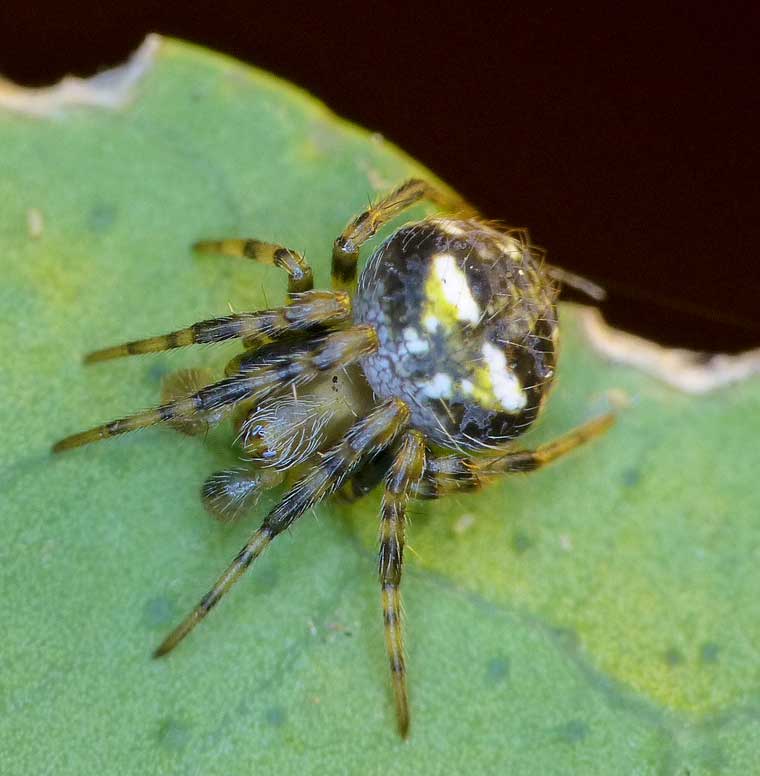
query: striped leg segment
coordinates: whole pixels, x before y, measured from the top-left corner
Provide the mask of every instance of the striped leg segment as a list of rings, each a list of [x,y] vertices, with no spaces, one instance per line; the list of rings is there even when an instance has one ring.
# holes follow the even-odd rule
[[[351,313],[350,297],[344,292],[309,291],[294,296],[292,304],[284,307],[249,313],[244,313],[203,321],[165,335],[129,342],[90,353],[85,358],[85,363],[93,363],[136,354],[154,353],[195,344],[211,344],[242,337],[249,343],[263,344],[287,334],[304,331],[320,325],[331,325],[348,320]]]
[[[416,498],[433,499],[455,493],[477,489],[503,474],[533,471],[553,461],[608,430],[614,421],[615,415],[611,412],[593,419],[554,441],[541,446],[534,450],[517,450],[502,452],[489,451],[478,456],[468,457],[452,455],[429,458],[422,478],[417,486],[414,494]]]
[[[423,180],[417,179],[410,179],[351,221],[334,243],[332,257],[332,275],[333,287],[350,290],[355,286],[360,247],[368,240],[384,225],[406,209],[425,199],[447,210],[461,212],[464,218],[475,214],[472,207],[458,197]]]
[[[230,409],[242,399],[262,398],[278,390],[285,390],[291,386],[306,383],[325,371],[350,364],[375,351],[379,345],[374,327],[363,325],[341,331],[333,332],[305,343],[301,346],[288,348],[281,355],[268,358],[255,354],[238,361],[238,373],[203,388],[191,395],[133,415],[107,423],[65,438],[54,445],[53,452],[59,452],[164,422],[187,424],[200,414],[204,416],[225,409]]]
[[[402,738],[408,735],[410,722],[404,653],[400,587],[403,565],[406,514],[407,506],[411,493],[419,482],[425,469],[425,450],[424,437],[419,431],[407,431],[387,475],[383,501],[380,534],[379,573],[381,588],[385,638],[396,708],[398,728]]]
[[[167,654],[203,619],[276,536],[288,528],[305,512],[337,489],[358,467],[365,457],[388,446],[408,423],[410,412],[406,405],[398,400],[390,400],[353,425],[340,442],[327,451],[317,466],[291,488],[278,505],[271,511],[262,524],[208,593],[202,599],[194,610],[164,641],[155,652],[156,657]]]
[[[253,239],[200,240],[192,246],[195,251],[203,253],[216,253],[222,255],[252,259],[260,263],[281,268],[288,274],[288,293],[293,294],[313,289],[313,276],[311,267],[301,253],[276,244],[263,242]]]
[[[168,374],[162,378],[161,395],[161,403],[166,404],[186,397],[198,391],[215,382],[214,372],[210,369],[181,369]],[[198,413],[191,418],[187,419],[182,418],[169,423],[173,428],[184,435],[193,436],[204,435],[226,417],[227,411],[225,407],[216,412]]]

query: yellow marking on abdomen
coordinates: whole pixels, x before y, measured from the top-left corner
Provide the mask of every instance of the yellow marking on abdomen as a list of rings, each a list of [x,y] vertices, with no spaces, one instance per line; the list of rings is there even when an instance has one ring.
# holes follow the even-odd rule
[[[465,272],[457,266],[456,258],[451,254],[441,253],[433,256],[431,269],[425,283],[425,301],[421,318],[423,326],[429,331],[435,331],[441,325],[450,330],[457,321],[475,324],[480,320],[481,312],[480,307],[473,296]]]

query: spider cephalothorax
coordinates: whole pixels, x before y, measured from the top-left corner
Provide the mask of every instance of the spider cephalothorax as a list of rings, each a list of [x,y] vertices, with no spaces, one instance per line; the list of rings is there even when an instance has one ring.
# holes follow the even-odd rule
[[[408,181],[352,221],[333,244],[333,291],[314,291],[311,270],[301,254],[274,244],[242,239],[202,241],[196,249],[246,257],[283,268],[289,276],[286,306],[208,320],[174,332],[97,351],[86,358],[88,362],[230,339],[241,339],[243,348],[216,383],[204,370],[186,370],[165,382],[162,405],[63,439],[52,448],[58,452],[163,422],[186,434],[196,435],[231,414],[245,465],[210,476],[201,490],[205,506],[222,520],[235,517],[253,505],[262,491],[288,480],[291,486],[198,606],[160,645],[155,656],[167,654],[197,625],[277,535],[294,523],[303,513],[338,489],[349,499],[363,495],[384,479],[379,565],[385,632],[400,734],[408,734],[409,720],[399,594],[402,569],[407,505],[411,498],[436,498],[473,489],[504,473],[535,470],[607,428],[612,418],[607,414],[534,451],[514,449],[512,441],[536,419],[554,375],[558,329],[555,279],[578,279],[546,264],[523,232],[498,228],[478,220],[463,201],[421,180]],[[433,218],[399,228],[370,256],[352,303],[360,247],[393,217],[422,198],[459,213],[458,219]]]

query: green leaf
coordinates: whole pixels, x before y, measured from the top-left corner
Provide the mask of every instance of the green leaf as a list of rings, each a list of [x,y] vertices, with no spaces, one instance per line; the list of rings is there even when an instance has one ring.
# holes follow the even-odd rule
[[[34,96],[4,88],[0,94],[0,336],[2,364],[0,471],[3,596],[0,767],[3,773],[289,773],[732,774],[752,772],[760,756],[760,619],[757,439],[760,380],[749,378],[702,396],[688,395],[628,366],[611,364],[588,344],[580,311],[563,309],[563,349],[558,386],[530,445],[556,436],[600,411],[610,390],[626,393],[632,403],[610,433],[545,471],[504,480],[480,494],[415,506],[405,582],[412,717],[411,741],[397,738],[385,656],[375,568],[377,497],[347,508],[328,503],[276,544],[222,606],[168,660],[151,661],[151,650],[215,579],[264,513],[265,504],[240,525],[221,526],[204,515],[197,494],[205,475],[234,459],[224,432],[191,441],[169,430],[151,430],[53,458],[49,445],[61,436],[157,402],[161,374],[181,366],[222,364],[225,351],[198,348],[83,368],[81,354],[100,346],[164,331],[234,309],[254,309],[283,296],[284,278],[277,271],[230,259],[191,255],[189,245],[202,236],[251,235],[305,250],[316,268],[317,286],[328,286],[330,242],[370,196],[423,169],[380,138],[350,126],[302,93],[265,74],[185,44],[153,39],[131,67],[89,85]]]

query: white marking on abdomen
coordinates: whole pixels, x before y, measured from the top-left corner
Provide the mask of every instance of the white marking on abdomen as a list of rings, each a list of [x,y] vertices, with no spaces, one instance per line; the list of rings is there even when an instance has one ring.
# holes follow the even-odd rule
[[[420,337],[418,330],[413,327],[409,326],[402,331],[405,346],[408,352],[414,355],[427,353],[429,350],[429,343]]]
[[[440,372],[435,374],[433,378],[422,385],[422,391],[427,398],[435,399],[446,398],[451,398],[453,385],[451,377],[444,373]]]
[[[484,342],[482,350],[484,359],[487,365],[493,388],[494,395],[504,408],[511,412],[515,412],[525,407],[527,403],[527,397],[520,384],[519,380],[512,370],[508,368],[505,353],[489,342]]]

